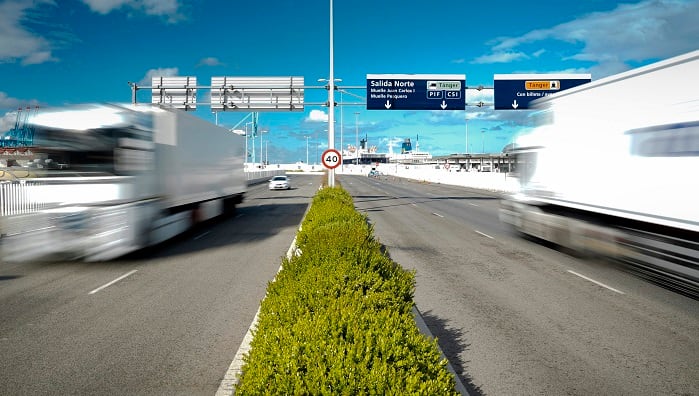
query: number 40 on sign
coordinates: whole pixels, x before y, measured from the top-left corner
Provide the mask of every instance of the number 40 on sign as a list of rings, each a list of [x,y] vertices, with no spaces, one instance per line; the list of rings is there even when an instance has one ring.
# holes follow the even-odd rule
[[[342,162],[342,158],[341,154],[338,150],[332,149],[328,149],[323,152],[322,157],[322,163],[326,168],[331,169],[337,168]]]

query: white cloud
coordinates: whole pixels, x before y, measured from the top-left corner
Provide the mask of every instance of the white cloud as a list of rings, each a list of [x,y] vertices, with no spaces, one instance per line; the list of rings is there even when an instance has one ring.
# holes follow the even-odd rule
[[[28,106],[33,109],[35,106],[39,106],[39,102],[36,100],[22,100],[10,97],[4,92],[0,92],[0,109],[10,110],[0,117],[0,133],[5,132],[14,127],[17,117],[17,111],[16,109],[21,107],[23,110]]]
[[[514,51],[529,44],[546,40],[554,40],[570,44],[572,54],[563,58],[591,62],[595,64],[591,69],[594,77],[600,77],[630,69],[633,63],[670,57],[696,49],[699,38],[699,24],[696,19],[699,14],[699,0],[645,0],[634,4],[620,4],[616,9],[606,12],[597,12],[577,17],[571,21],[546,29],[535,30],[518,37],[502,37],[495,40],[492,49],[493,53],[479,57],[473,62],[480,63],[491,63],[508,59],[503,54],[522,53]],[[545,55],[539,48],[532,56],[554,55],[552,51],[547,51]],[[512,57],[509,61],[522,59],[522,57]]]
[[[178,0],[82,0],[93,11],[102,14],[107,14],[115,10],[124,9],[142,12],[148,15],[159,16],[167,18],[168,22],[173,23],[185,18],[180,11],[181,5]]]
[[[29,11],[33,9],[42,9],[48,6],[55,6],[54,2],[50,0],[10,0],[0,3],[0,48],[0,63],[20,61],[23,65],[29,65],[58,60],[52,56],[52,46],[48,39],[32,32],[21,23],[32,20]]]
[[[4,116],[0,117],[0,134],[1,134],[8,131],[14,127],[16,121],[17,113],[16,111],[12,112],[7,112]]]
[[[163,68],[151,69],[146,72],[146,75],[136,84],[141,85],[150,86],[152,83],[152,77],[165,77],[178,76],[179,71],[176,67],[174,68]]]
[[[0,92],[0,109],[15,109],[19,107],[28,106],[35,106],[39,105],[39,101],[34,99],[28,100],[23,100],[11,97],[10,97],[4,92]]]
[[[328,122],[328,115],[325,111],[319,110],[311,110],[311,111],[306,119],[307,122]]]
[[[197,66],[219,66],[224,65],[224,64],[214,57],[207,57],[200,60]]]
[[[496,53],[481,56],[473,60],[472,63],[477,64],[505,63],[509,63],[514,61],[528,58],[528,56],[522,52],[494,52]]]

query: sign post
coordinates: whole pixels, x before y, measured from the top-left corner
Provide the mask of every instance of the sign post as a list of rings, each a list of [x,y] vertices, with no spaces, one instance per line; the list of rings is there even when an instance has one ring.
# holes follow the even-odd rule
[[[411,74],[367,74],[367,110],[465,110],[465,75]]]

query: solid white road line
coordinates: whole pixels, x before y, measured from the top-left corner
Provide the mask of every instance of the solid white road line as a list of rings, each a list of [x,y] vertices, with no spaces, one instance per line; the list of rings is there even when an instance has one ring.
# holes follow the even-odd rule
[[[235,392],[235,387],[237,386],[244,362],[243,358],[251,349],[250,345],[253,338],[253,331],[256,327],[259,319],[260,307],[258,307],[256,314],[244,337],[244,338],[220,384],[215,396],[232,396]],[[296,247],[296,238],[294,238],[287,252],[286,256],[290,259],[295,255],[301,254]],[[282,269],[281,264],[277,272],[278,274]],[[273,283],[276,279],[276,275],[272,281]]]
[[[434,212],[432,214],[441,218],[445,217],[444,216]]]
[[[625,294],[625,293],[609,286],[590,278],[575,272],[571,270],[566,271],[568,272],[593,283],[622,295]]]
[[[137,272],[139,270],[133,270],[117,278],[112,281],[97,288],[89,292],[88,294],[94,294],[116,283]]]
[[[481,235],[490,239],[494,239],[495,238],[491,236],[477,230],[473,230],[477,233]]]

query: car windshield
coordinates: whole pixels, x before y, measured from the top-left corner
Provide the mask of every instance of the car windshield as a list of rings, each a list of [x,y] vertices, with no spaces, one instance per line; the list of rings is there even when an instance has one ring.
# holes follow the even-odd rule
[[[271,180],[276,181],[285,181],[288,179],[284,176],[276,176]]]

